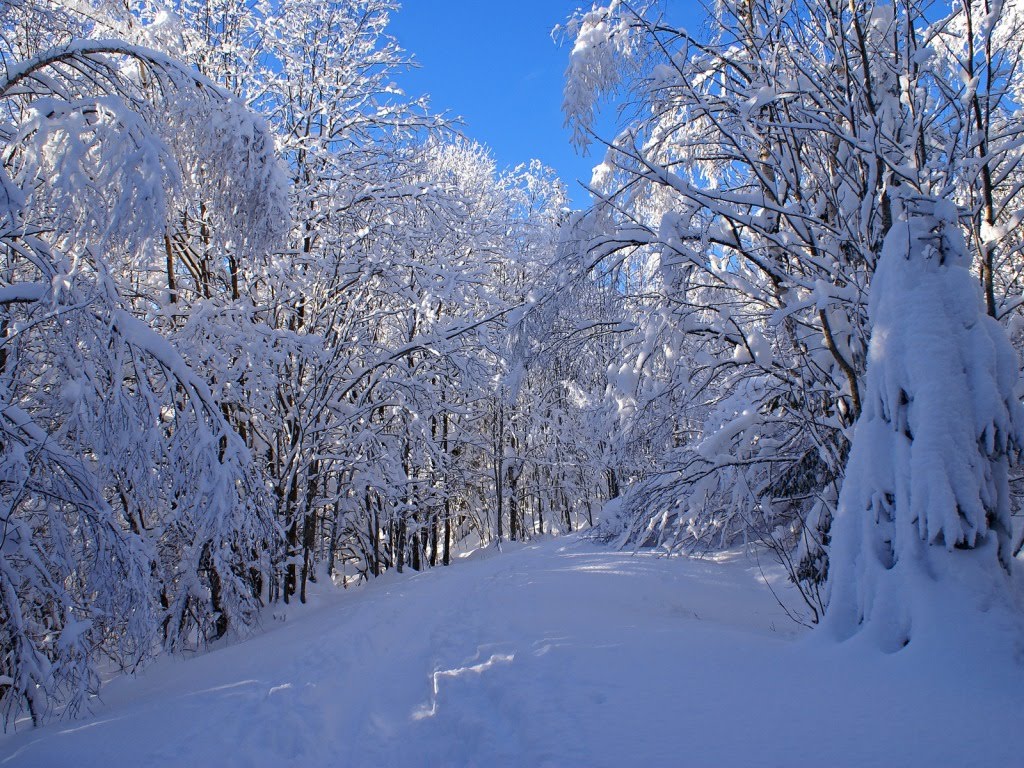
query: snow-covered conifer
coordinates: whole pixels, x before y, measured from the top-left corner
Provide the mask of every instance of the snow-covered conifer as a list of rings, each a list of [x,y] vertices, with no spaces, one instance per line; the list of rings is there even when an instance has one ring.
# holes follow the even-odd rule
[[[898,218],[886,237],[873,282],[869,311],[872,324],[863,412],[854,429],[850,456],[833,525],[826,626],[842,639],[862,630],[888,651],[915,640],[955,633],[957,624],[977,622],[976,614],[1008,605],[1011,556],[1008,466],[1024,444],[1024,412],[1017,394],[1019,360],[1001,325],[987,314],[952,202],[908,197],[898,199]]]

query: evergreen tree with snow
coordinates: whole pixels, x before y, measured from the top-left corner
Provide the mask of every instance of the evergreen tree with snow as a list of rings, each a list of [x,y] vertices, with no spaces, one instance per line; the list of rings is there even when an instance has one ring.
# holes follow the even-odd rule
[[[883,650],[894,651],[912,642],[937,640],[953,631],[962,634],[981,626],[975,615],[1007,605],[1010,593],[1011,547],[1008,466],[1022,446],[1024,419],[1016,393],[1019,361],[1000,324],[987,315],[952,203],[907,195],[897,200],[896,210],[903,209],[886,237],[872,287],[869,309],[872,327],[863,411],[854,431],[852,448],[833,530],[829,582],[831,594],[824,625],[841,640],[863,631]]]

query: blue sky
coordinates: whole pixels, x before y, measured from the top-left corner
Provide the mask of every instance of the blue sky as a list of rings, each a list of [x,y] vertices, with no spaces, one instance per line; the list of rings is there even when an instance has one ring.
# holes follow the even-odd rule
[[[555,45],[550,33],[555,24],[563,23],[582,2],[578,0],[524,0],[494,5],[478,0],[407,0],[393,18],[390,31],[407,51],[412,53],[421,66],[398,80],[409,95],[430,94],[433,109],[464,118],[464,134],[489,146],[501,168],[536,158],[554,168],[568,185],[575,205],[584,206],[587,197],[574,180],[589,181],[591,167],[600,160],[601,149],[596,147],[590,157],[580,157],[569,143],[569,131],[562,126],[561,101],[563,75],[568,57],[568,48]],[[674,0],[669,20],[693,29],[701,13],[699,3]]]

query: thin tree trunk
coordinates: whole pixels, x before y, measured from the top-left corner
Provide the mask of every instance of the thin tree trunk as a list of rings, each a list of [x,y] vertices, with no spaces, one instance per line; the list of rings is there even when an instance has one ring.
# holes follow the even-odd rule
[[[446,497],[444,503],[445,507],[444,524],[443,559],[443,565],[446,566],[450,565],[450,551],[452,535],[451,526],[451,504],[450,499]]]

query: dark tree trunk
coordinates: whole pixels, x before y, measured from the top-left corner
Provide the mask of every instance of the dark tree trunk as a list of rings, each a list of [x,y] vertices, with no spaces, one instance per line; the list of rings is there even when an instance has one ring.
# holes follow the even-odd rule
[[[430,567],[435,567],[437,562],[438,538],[438,527],[436,514],[432,514],[430,518],[430,552],[429,563]]]
[[[397,572],[401,574],[404,569],[406,550],[407,524],[404,511],[397,526],[396,537],[396,551],[395,556]]]
[[[509,538],[513,541],[517,540],[518,534],[518,504],[517,475],[510,466],[508,472],[509,498]]]
[[[446,497],[445,500],[444,531],[443,552],[443,565],[446,566],[450,565],[450,551],[452,534],[451,527],[451,504],[450,499]]]
[[[204,546],[200,561],[206,566],[210,589],[211,609],[215,617],[213,640],[219,639],[227,633],[229,625],[229,619],[223,608],[222,597],[222,585],[220,575],[215,566],[212,556],[209,541]]]

